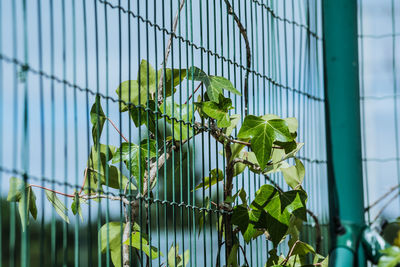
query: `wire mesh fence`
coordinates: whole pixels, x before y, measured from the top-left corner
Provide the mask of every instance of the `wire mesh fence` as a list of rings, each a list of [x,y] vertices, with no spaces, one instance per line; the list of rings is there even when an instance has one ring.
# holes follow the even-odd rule
[[[363,140],[364,195],[365,193],[366,218],[369,223],[373,223],[382,219],[389,220],[395,219],[398,215],[396,211],[399,210],[398,194],[397,190],[399,183],[400,171],[399,116],[399,95],[398,90],[399,60],[399,26],[400,20],[399,13],[400,5],[394,1],[386,1],[382,2],[370,1],[359,1],[359,40],[361,101]]]
[[[136,249],[129,248],[129,261],[132,266],[206,266],[227,265],[229,256],[221,245],[222,214],[231,212],[222,205],[225,199],[222,182],[208,187],[206,181],[212,170],[223,169],[222,180],[226,182],[223,146],[212,137],[212,125],[199,117],[195,103],[205,95],[207,85],[190,78],[194,66],[211,75],[226,77],[243,96],[225,91],[225,97],[231,99],[232,107],[229,114],[240,114],[238,125],[242,124],[246,114],[261,115],[272,113],[284,117],[296,117],[299,122],[298,140],[306,145],[299,153],[306,170],[304,186],[309,198],[307,206],[312,212],[304,226],[303,239],[317,245],[322,255],[327,253],[328,200],[327,195],[322,52],[321,1],[227,1],[223,0],[115,1],[92,0],[54,1],[50,0],[20,1],[0,1],[0,118],[1,238],[1,266],[113,266],[115,254],[122,255],[122,237],[127,223],[133,223],[132,215],[140,232]],[[256,190],[263,184],[275,184],[285,190],[289,189],[281,174],[271,174],[269,179],[246,169],[233,180],[233,193],[244,188],[251,201]],[[239,242],[242,252],[237,257],[238,265],[263,266],[268,258],[267,250],[273,246],[263,235],[247,243],[240,238]],[[36,199],[37,211],[32,208],[29,224],[21,224],[18,213],[22,205],[5,201],[10,190],[11,176],[31,185],[27,202]],[[131,182],[125,177],[144,177],[153,178]],[[279,245],[280,253],[288,253],[286,246]],[[237,136],[237,129],[232,129],[232,136]],[[120,251],[111,250],[116,243]],[[171,251],[176,257],[169,261]],[[59,208],[53,209],[47,200]]]

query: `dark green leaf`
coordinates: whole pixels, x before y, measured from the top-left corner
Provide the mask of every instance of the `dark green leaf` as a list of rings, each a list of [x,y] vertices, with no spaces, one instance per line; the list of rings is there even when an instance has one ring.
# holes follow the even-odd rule
[[[248,208],[242,205],[238,205],[233,208],[232,221],[233,224],[238,226],[238,227],[243,234],[246,230],[247,230],[249,222],[249,213]]]
[[[92,107],[90,113],[91,122],[93,126],[92,129],[92,136],[94,144],[97,145],[103,129],[104,124],[107,118],[102,109],[100,99],[100,94],[99,96],[97,93],[95,102]]]
[[[82,213],[81,204],[86,203],[86,201],[80,198],[79,197],[78,193],[75,193],[75,196],[73,201],[71,205],[71,211],[72,211],[74,215],[79,214],[80,217],[82,222],[83,222],[83,218]]]
[[[204,72],[200,69],[196,67],[192,67],[189,71],[188,79],[192,79],[197,81],[201,81],[206,86],[207,94],[210,100],[216,103],[219,103],[219,96],[224,93],[223,92],[223,88],[235,94],[240,95],[241,95],[239,91],[235,89],[230,81],[223,77],[211,76],[209,76]]]
[[[229,255],[228,260],[227,267],[239,267],[239,266],[237,262],[237,256],[239,245],[240,244],[237,243],[233,244],[231,251]]]
[[[129,112],[130,116],[134,123],[136,127],[138,127],[142,125],[146,125],[149,130],[153,133],[156,133],[156,117],[154,113],[150,111],[146,111],[144,107],[139,107],[131,106],[129,110]],[[150,100],[149,99],[147,108],[155,112],[157,111],[160,112],[154,100]]]
[[[54,207],[56,212],[59,214],[62,219],[68,223],[69,223],[68,212],[68,210],[64,204],[64,203],[61,202],[54,192],[53,192],[46,190],[45,189],[46,196],[49,201],[53,206]]]

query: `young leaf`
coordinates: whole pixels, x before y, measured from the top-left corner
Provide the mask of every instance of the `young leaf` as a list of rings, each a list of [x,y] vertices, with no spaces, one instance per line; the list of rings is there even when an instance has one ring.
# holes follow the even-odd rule
[[[49,201],[53,206],[62,219],[68,223],[70,223],[69,222],[68,213],[67,215],[68,210],[65,206],[64,203],[61,202],[54,192],[53,192],[46,190],[45,189],[46,196]]]
[[[93,126],[92,129],[92,136],[95,147],[98,143],[103,129],[104,124],[106,120],[106,117],[101,106],[100,97],[97,93],[95,102],[92,107],[90,113],[91,122]]]
[[[281,167],[280,169],[282,172],[285,180],[288,185],[293,189],[294,189],[299,185],[301,185],[305,175],[305,170],[304,166],[300,160],[296,158],[295,159],[295,166],[291,166],[286,168]]]
[[[240,115],[238,114],[232,114],[234,115],[230,115],[230,124],[224,131],[227,136],[230,136],[233,131],[236,127],[240,120]]]
[[[100,183],[100,190],[102,190],[101,185],[107,185],[107,177],[108,179],[108,186],[116,189],[125,188],[125,185],[129,182],[128,178],[123,175],[117,167],[108,164],[109,161],[115,157],[116,157],[115,148],[114,146],[99,144],[99,150],[93,146],[88,160],[88,176],[85,183],[85,193],[96,193]],[[122,185],[119,184],[122,179]],[[90,188],[88,187],[90,182]]]
[[[219,96],[224,93],[223,92],[223,88],[235,94],[240,95],[241,95],[239,91],[235,89],[230,81],[225,78],[221,77],[213,76],[209,76],[204,72],[200,69],[196,67],[192,67],[189,71],[188,79],[190,80],[201,81],[206,86],[207,94],[210,100],[216,103],[219,103]]]
[[[27,184],[21,179],[14,177],[10,177],[10,187],[7,199],[7,201],[12,202],[18,202],[18,208],[21,220],[22,228],[24,232],[28,223],[29,225],[29,212],[36,221],[37,216],[36,197],[31,187]]]
[[[204,185],[204,189],[206,189],[215,184],[223,180],[224,176],[222,170],[218,169],[214,169],[210,171],[210,177],[205,177],[203,182],[199,184],[195,187],[195,190],[202,189]]]
[[[134,247],[139,250],[141,249],[144,253],[152,259],[156,259],[157,258],[161,255],[162,257],[162,253],[158,251],[158,249],[152,246],[150,247],[147,240],[145,239],[143,235],[140,239],[141,233],[138,231],[136,231],[132,233],[131,238],[126,240],[124,244]]]
[[[228,113],[231,108],[232,110],[232,103],[231,99],[223,97],[223,95],[219,95],[220,100],[218,104],[212,101],[200,102],[195,103],[195,104],[200,110],[200,116],[204,113],[209,117],[213,118],[217,120],[217,124],[219,128],[223,128],[228,127],[231,125],[230,118]]]
[[[100,244],[100,248],[102,253],[107,253],[107,243],[110,250],[111,259],[115,267],[121,267],[121,256],[122,236],[122,232],[125,226],[124,223],[121,227],[121,222],[110,222],[105,224],[100,228],[98,236]]]
[[[167,97],[160,107],[161,111],[170,117],[173,117],[179,121],[174,120],[173,123],[170,119],[166,120],[173,126],[174,138],[178,140],[185,140],[191,137],[193,133],[192,127],[188,124],[192,123],[193,113],[193,105],[189,104],[184,104],[180,105],[176,103],[177,102],[172,103],[172,97]]]
[[[79,196],[77,192],[76,191],[74,199],[71,205],[71,211],[72,211],[74,215],[79,214],[80,217],[82,222],[83,222],[83,218],[82,213],[81,204],[86,202],[83,199],[79,198]]]
[[[150,96],[155,94],[156,88],[156,73],[154,69],[146,60],[142,60],[139,67],[139,71],[138,73],[137,80],[140,86],[140,90],[146,92],[146,99],[147,97],[147,92],[148,90]],[[145,105],[147,101],[143,103]]]
[[[379,260],[378,267],[393,267],[398,266],[396,265],[400,263],[400,248],[395,246],[392,246],[380,251],[383,255],[384,256],[381,256]]]
[[[179,247],[178,243],[174,248],[173,243],[168,253],[167,259],[168,267],[184,267],[188,264],[190,257],[190,251],[188,250],[185,251],[184,256],[184,261],[183,263],[183,258],[181,254],[179,254]]]

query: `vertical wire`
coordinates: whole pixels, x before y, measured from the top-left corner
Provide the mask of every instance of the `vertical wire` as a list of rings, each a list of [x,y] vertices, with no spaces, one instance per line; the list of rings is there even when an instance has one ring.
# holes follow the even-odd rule
[[[192,166],[192,186],[193,196],[192,194],[193,199],[192,202],[194,207],[196,204],[195,181],[196,175],[195,168],[196,164],[195,163],[196,147],[195,138],[193,138],[192,144],[193,142],[192,157],[193,161]],[[192,0],[188,0],[190,1],[190,41],[193,42],[193,25]],[[196,267],[197,265],[197,243],[195,239],[194,242],[194,248],[195,254],[191,252],[191,258],[192,260],[192,255],[194,254],[194,266]],[[195,209],[193,209],[193,226],[194,240],[196,237],[196,216]],[[194,48],[195,47],[191,46],[191,59],[191,66],[195,65],[194,64]],[[190,87],[192,92],[191,93],[194,98],[194,80],[192,80],[191,83]],[[194,110],[194,105],[192,105],[192,111],[194,115],[195,108]],[[192,123],[194,123],[195,119],[195,115],[192,118]],[[192,71],[189,75],[193,76],[193,68]],[[195,134],[195,130],[193,126],[193,135]],[[199,215],[200,216],[202,216],[201,211]],[[189,86],[189,81],[188,83],[188,88]],[[187,8],[187,3],[186,6]]]
[[[155,128],[156,151],[156,166],[157,170],[159,165],[158,161],[159,155],[158,156],[159,150],[159,136],[158,119],[159,121],[158,112],[158,106],[156,103],[155,112],[155,121],[156,119]],[[157,235],[157,244],[160,249],[161,246],[161,236],[160,229],[161,225],[160,218],[160,201],[156,201],[155,203],[156,207],[156,213]],[[157,40],[157,30],[154,26],[154,34],[155,50],[156,48],[155,55],[155,66],[158,66],[158,56],[157,49],[158,45]],[[159,171],[157,171],[156,185],[156,200],[160,200],[160,195],[159,194],[160,190]],[[158,1],[154,0],[153,4],[154,6],[154,23],[157,23],[157,2]],[[159,83],[158,71],[156,71],[155,76],[155,80],[156,84],[155,88],[159,87]],[[155,99],[158,100],[158,90],[155,90]],[[161,257],[158,257],[158,266],[161,266]],[[165,248],[168,250],[168,247]]]
[[[398,181],[398,185],[400,185],[400,146],[399,127],[398,108],[397,97],[398,99],[397,78],[396,55],[396,32],[395,5],[395,1],[393,0],[391,2],[391,11],[392,33],[392,68],[393,78],[394,112],[394,116],[395,136],[396,158],[396,170]],[[399,204],[400,202],[400,196],[399,198]]]
[[[13,142],[13,148],[14,148],[12,157],[13,167],[15,169],[17,169],[18,163],[17,158],[18,136],[18,120],[19,116],[18,103],[18,99],[19,99],[17,74],[18,72],[16,63],[13,69],[13,115],[13,131],[14,135]],[[10,267],[15,267],[17,258],[15,245],[16,241],[16,203],[13,202],[10,206],[11,206],[10,213],[10,241],[9,245],[10,249]],[[17,32],[16,5],[16,1],[12,1],[12,30],[13,56],[15,58],[17,58]]]
[[[44,181],[46,161],[45,140],[45,128],[44,107],[43,76],[39,75],[40,112],[40,132],[41,137],[40,141],[41,147],[41,174],[42,178],[41,183],[41,187],[45,185]],[[43,60],[42,37],[42,29],[41,0],[38,0],[37,4],[38,42],[38,50],[39,66],[39,70],[42,71],[43,69]],[[45,219],[45,215],[43,211],[40,220],[40,251],[44,251],[45,234],[45,225],[44,227]],[[41,210],[44,211],[45,207],[44,203],[45,194],[44,190],[41,190]],[[39,264],[44,267],[45,261],[44,253],[40,253],[40,257]]]
[[[22,72],[24,76],[24,103],[23,126],[23,137],[21,150],[21,154],[22,168],[24,172],[23,179],[25,184],[28,182],[29,164],[30,155],[29,134],[29,108],[28,85],[28,74],[25,68],[28,64],[28,39],[27,16],[27,4],[26,0],[23,0],[23,25],[24,57],[24,62],[25,66],[23,67]],[[29,238],[30,228],[28,224],[29,214],[29,210],[25,217],[27,226],[25,231],[22,235],[21,258],[21,265],[29,267],[30,265],[30,259]],[[26,190],[23,191],[25,206],[28,204],[28,200],[26,196]]]
[[[56,143],[55,136],[55,106],[54,83],[53,78],[50,82],[51,114],[51,160],[51,176],[52,181],[51,186],[54,191],[55,177],[55,141]],[[54,68],[54,11],[53,0],[49,0],[50,16],[50,67],[51,71],[50,72],[53,76],[55,71]],[[54,209],[52,209],[51,214],[52,214],[51,219],[51,265],[55,267],[57,263],[56,246],[56,222]]]
[[[97,4],[97,0],[94,0],[94,7],[93,5],[94,13],[95,47],[95,63],[96,73],[95,77],[96,81],[96,92],[98,95],[100,91],[99,76],[99,50],[98,46],[99,42],[98,31],[98,27]],[[100,231],[101,225],[101,201],[98,202],[97,217],[97,230],[99,237],[97,243],[98,243],[97,248],[97,254],[98,266],[101,266],[102,261],[101,260],[101,253],[100,249],[101,245],[101,235]],[[98,158],[101,158],[100,151],[100,127],[97,127],[96,135],[97,135],[98,144],[93,145],[98,147],[96,148],[98,154]],[[101,183],[102,182],[98,181],[96,190],[100,193],[101,191]],[[100,104],[96,104],[96,114],[101,114],[100,113]],[[105,166],[106,184],[107,182],[108,164],[106,164]],[[100,120],[99,115],[96,116],[98,126],[100,124]],[[106,152],[106,163],[109,157],[108,152],[108,146]],[[101,165],[100,160],[97,167],[100,173]],[[101,103],[101,97],[99,101]]]
[[[83,9],[82,12],[83,12],[84,44],[85,79],[85,88],[88,88],[89,79],[88,62],[88,53],[87,34],[87,30],[86,7],[86,1],[82,0]],[[87,237],[88,247],[88,251],[87,266],[92,266],[92,232],[91,225],[92,227],[91,216],[92,218],[91,209],[91,203],[92,202],[88,201],[88,233]],[[86,130],[87,152],[88,156],[91,150],[90,145],[90,138],[89,127],[90,129],[89,116],[90,113],[89,108],[89,94],[87,90],[85,95],[86,109]],[[89,176],[88,183],[88,189],[90,193],[92,190],[91,180]]]
[[[67,131],[68,127],[67,112],[67,104],[66,83],[63,83],[63,104],[64,136],[64,179],[64,192],[67,192],[68,172],[68,135]],[[65,18],[65,3],[63,0],[62,3],[62,62],[63,60],[62,74],[63,80],[66,80],[66,67],[67,69],[66,62],[66,30],[65,25],[66,27]],[[67,222],[63,220],[63,266],[67,266],[68,258],[68,227]],[[64,205],[67,206],[68,202],[66,197],[64,197]]]
[[[104,5],[104,22],[105,44],[105,82],[106,96],[109,97],[109,68],[108,45],[108,20],[107,7],[105,2]],[[109,267],[110,265],[110,261],[111,257],[110,252],[110,234],[109,227],[107,227],[106,236],[106,266]],[[108,225],[110,221],[110,213],[109,215],[110,205],[108,197],[106,200],[106,205],[105,224]],[[107,148],[109,145],[109,123],[106,123],[106,142]],[[106,104],[106,116],[109,117],[109,102],[107,99]],[[109,182],[109,173],[110,172],[106,171],[106,184],[108,188]],[[108,154],[108,148],[106,154],[107,152],[106,158],[108,159],[109,155]],[[106,165],[106,169],[108,170],[108,165]]]
[[[78,149],[79,145],[78,140],[78,121],[77,98],[77,92],[76,88],[73,92],[73,103],[74,125],[74,131],[75,163],[75,185],[79,185],[79,178],[78,180],[79,174],[79,153]],[[73,84],[76,84],[77,78],[76,68],[77,64],[76,51],[76,11],[75,0],[72,0],[72,28],[73,50]],[[75,219],[74,238],[74,265],[77,267],[79,266],[80,251],[79,247],[79,239],[80,223],[77,215]],[[42,198],[44,197],[42,193]]]
[[[0,147],[3,147],[3,62],[4,61],[0,60]],[[2,18],[3,17],[2,12],[2,3],[0,0],[0,54],[2,54],[3,53],[2,48],[2,33],[3,35],[2,27],[3,23]],[[0,267],[4,266],[3,265],[3,231],[0,231]],[[3,201],[0,201],[0,229],[3,229]],[[3,166],[3,151],[1,151],[0,154],[0,166]],[[0,181],[3,181],[2,172],[1,170],[0,173]],[[0,193],[1,191],[2,193],[3,189],[2,183],[0,183]]]
[[[365,92],[364,59],[364,38],[362,37],[364,33],[363,26],[363,4],[362,0],[358,0],[358,7],[359,15],[358,13],[359,24],[358,22],[359,28],[359,44],[360,52],[359,63],[360,83],[361,97],[365,96]],[[362,97],[360,102],[361,110],[361,121],[363,133],[362,140],[362,158],[366,158],[367,153],[366,136],[367,135],[366,131],[366,113],[365,115],[366,104]],[[364,188],[366,205],[369,205],[369,188],[368,184],[369,177],[367,169],[368,169],[368,162],[364,160],[363,165],[363,173],[365,189]],[[367,214],[367,219],[369,223],[371,219],[370,209],[368,209]]]

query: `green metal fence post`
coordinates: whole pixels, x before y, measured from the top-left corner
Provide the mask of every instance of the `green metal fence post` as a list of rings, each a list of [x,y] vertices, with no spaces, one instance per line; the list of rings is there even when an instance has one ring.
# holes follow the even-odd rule
[[[364,212],[361,145],[358,58],[357,21],[357,0],[323,0],[324,57],[325,79],[326,116],[329,182],[330,197],[331,232],[334,242],[332,249],[330,266],[355,266],[359,241],[364,225]],[[359,263],[359,267],[366,263]]]

